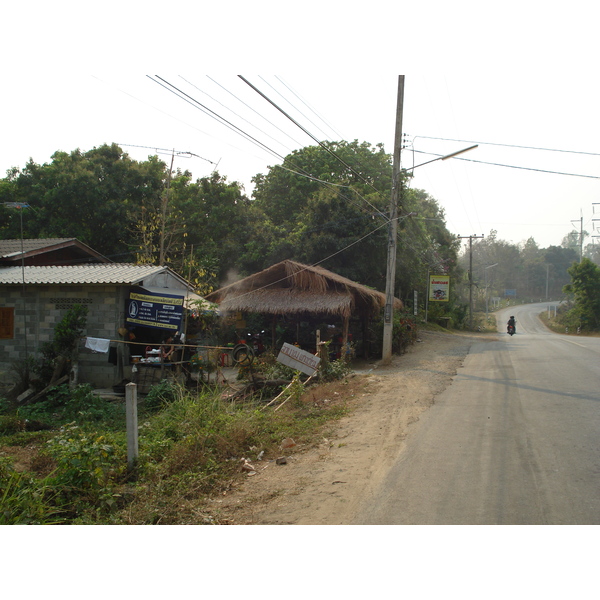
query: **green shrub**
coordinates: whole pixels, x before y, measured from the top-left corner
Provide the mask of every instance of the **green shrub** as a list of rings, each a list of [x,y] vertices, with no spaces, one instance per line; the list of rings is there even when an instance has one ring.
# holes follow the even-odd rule
[[[19,416],[26,419],[58,424],[67,422],[76,421],[80,424],[102,422],[107,425],[124,421],[124,405],[108,401],[94,394],[92,386],[88,384],[83,384],[71,389],[65,384],[53,388],[48,394],[45,400],[18,409]]]
[[[120,478],[126,472],[126,461],[124,455],[106,436],[95,433],[87,433],[72,423],[61,428],[59,434],[47,442],[47,452],[55,461],[57,467],[51,479],[54,486],[59,489],[65,502],[77,513],[85,510],[86,504],[102,512],[112,508],[116,502],[114,488]]]
[[[175,382],[169,379],[163,379],[157,384],[151,387],[145,399],[145,407],[150,410],[153,410],[165,407],[181,397],[182,393],[181,387]]]

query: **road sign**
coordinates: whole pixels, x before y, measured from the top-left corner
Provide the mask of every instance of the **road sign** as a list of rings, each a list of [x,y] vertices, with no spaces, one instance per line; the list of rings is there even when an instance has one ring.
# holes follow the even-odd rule
[[[310,376],[316,372],[320,361],[319,357],[314,355],[288,343],[284,343],[276,360],[289,367],[302,372]]]

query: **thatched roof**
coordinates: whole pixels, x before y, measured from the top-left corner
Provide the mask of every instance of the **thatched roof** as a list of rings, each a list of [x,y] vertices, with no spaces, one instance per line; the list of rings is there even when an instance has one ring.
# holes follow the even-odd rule
[[[285,260],[262,271],[218,290],[206,296],[207,300],[217,303],[222,312],[251,312],[286,315],[306,313],[338,315],[344,317],[348,317],[355,312],[377,312],[385,306],[385,294],[359,284],[320,267],[306,265],[290,260]],[[402,302],[395,298],[395,308],[402,308]]]

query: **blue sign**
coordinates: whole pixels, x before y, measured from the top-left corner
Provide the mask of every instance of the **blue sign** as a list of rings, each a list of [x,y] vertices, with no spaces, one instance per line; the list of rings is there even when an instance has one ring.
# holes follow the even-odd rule
[[[126,323],[133,325],[155,328],[168,329],[175,331],[181,331],[183,311],[183,296],[167,294],[156,294],[145,290],[144,293],[131,292],[127,301],[126,312]]]
[[[516,297],[517,293],[516,294],[516,289],[505,289],[504,296],[505,294],[505,297],[511,296],[512,297]]]

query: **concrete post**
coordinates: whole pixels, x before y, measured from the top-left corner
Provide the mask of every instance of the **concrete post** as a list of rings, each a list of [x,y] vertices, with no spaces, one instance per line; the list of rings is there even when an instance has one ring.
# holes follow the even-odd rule
[[[135,466],[139,455],[138,442],[138,428],[137,405],[137,385],[134,383],[130,383],[125,386],[126,396],[126,420],[127,442],[127,455],[128,467],[131,471]]]

